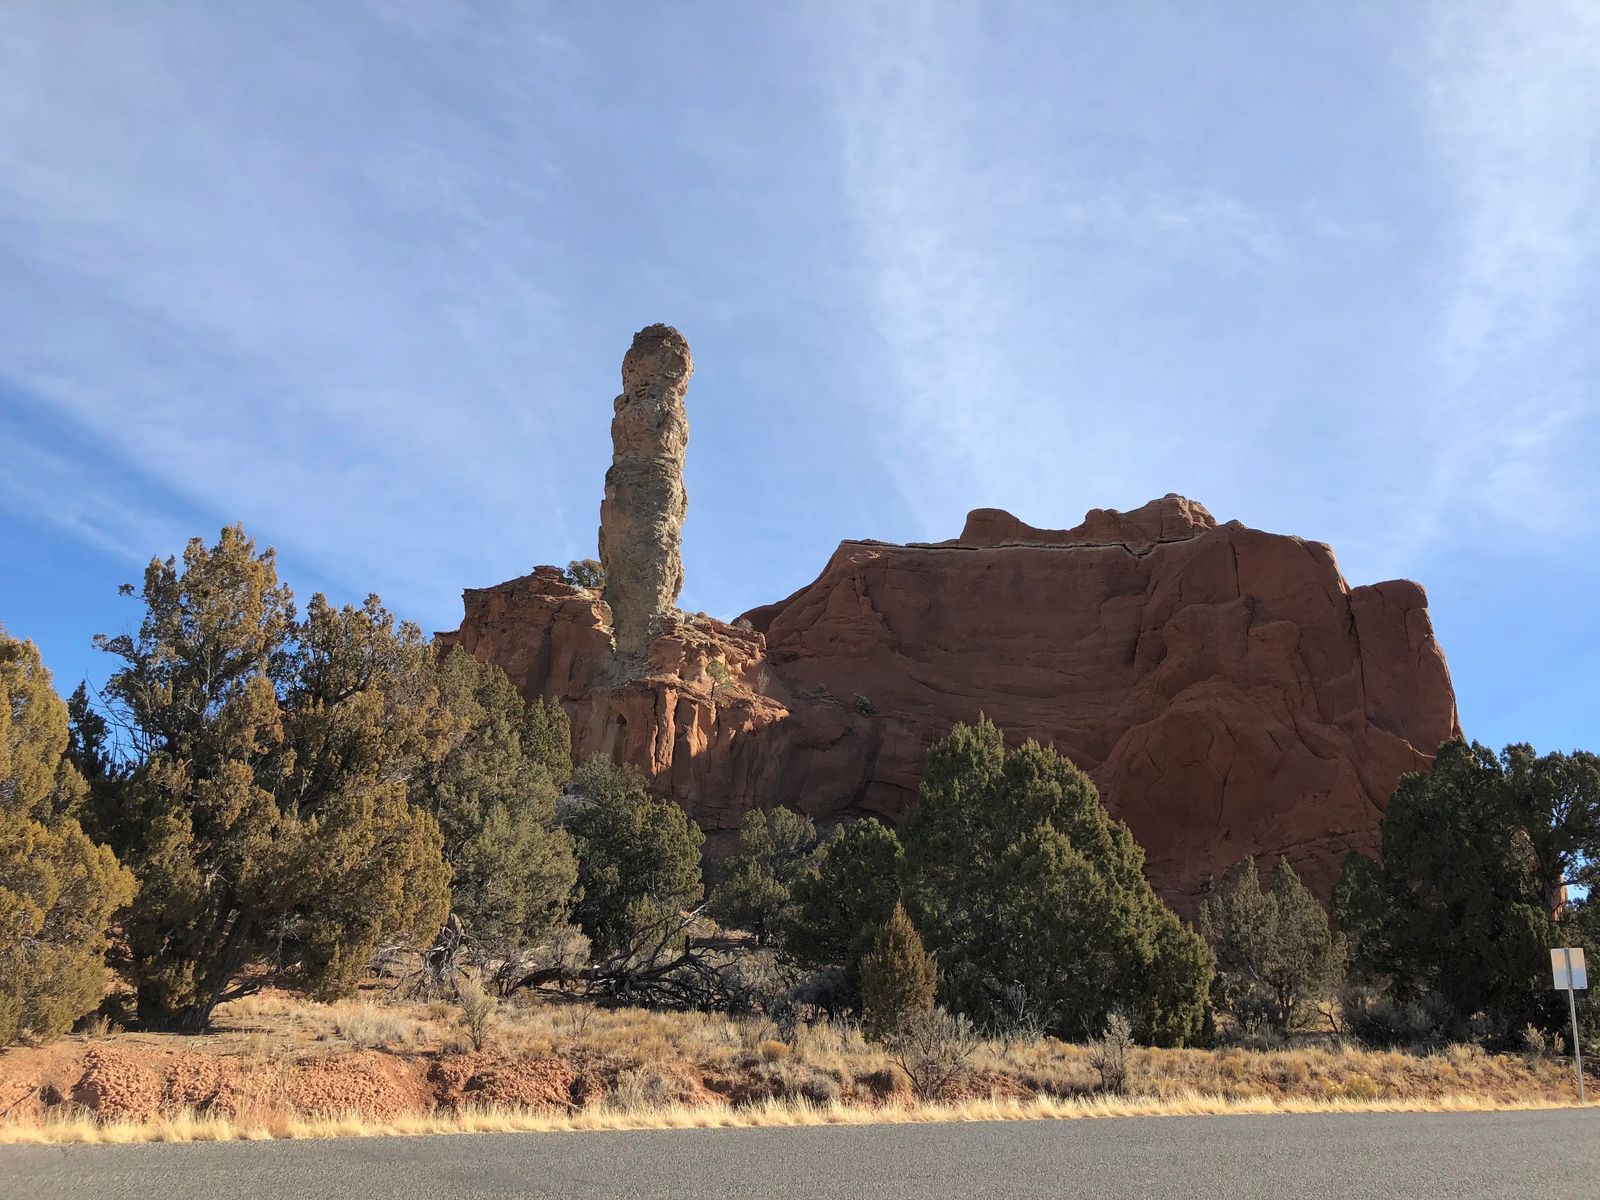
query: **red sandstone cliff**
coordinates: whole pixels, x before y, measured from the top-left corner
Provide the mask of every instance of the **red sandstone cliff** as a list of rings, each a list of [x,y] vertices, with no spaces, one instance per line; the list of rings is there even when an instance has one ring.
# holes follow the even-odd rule
[[[1050,741],[1094,776],[1110,809],[1127,822],[1147,851],[1151,881],[1184,912],[1207,881],[1246,854],[1286,858],[1326,897],[1348,848],[1375,849],[1380,814],[1400,774],[1426,766],[1435,747],[1458,730],[1452,684],[1418,584],[1399,581],[1349,588],[1326,545],[1216,522],[1202,506],[1172,495],[1127,514],[1096,509],[1074,530],[1037,530],[998,510],[973,511],[960,538],[931,546],[845,541],[813,584],[730,625],[701,616],[654,615],[646,666],[617,682],[610,608],[596,594],[567,585],[555,567],[466,595],[464,623],[439,640],[501,665],[526,695],[559,698],[572,716],[577,754],[606,753],[636,764],[718,840],[754,805],[788,804],[825,821],[871,813],[896,820],[913,801],[926,747],[953,723],[985,713],[1013,740]],[[707,664],[723,660],[731,680],[714,688]]]

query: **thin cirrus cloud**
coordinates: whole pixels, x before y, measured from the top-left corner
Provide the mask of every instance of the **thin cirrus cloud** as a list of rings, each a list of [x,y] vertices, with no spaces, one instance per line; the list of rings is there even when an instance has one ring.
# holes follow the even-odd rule
[[[514,106],[533,104],[518,56],[491,55],[488,72],[466,70],[484,41],[422,43],[440,30],[406,7],[385,48],[413,59],[408,69],[386,71],[369,43],[258,16],[259,26],[231,32],[202,19],[189,37],[122,9],[87,27],[39,6],[11,16],[0,62],[0,253],[17,282],[0,299],[0,351],[6,395],[17,409],[70,427],[85,443],[74,463],[43,453],[23,456],[11,500],[127,556],[172,546],[144,540],[167,525],[135,517],[140,495],[111,496],[94,480],[108,462],[140,473],[220,522],[245,513],[323,575],[356,588],[378,579],[412,599],[434,599],[439,561],[470,579],[474,554],[495,541],[510,515],[536,508],[559,529],[562,503],[551,470],[539,470],[540,441],[467,440],[471,430],[523,428],[532,346],[559,326],[542,280],[551,248],[530,231],[548,169]],[[414,87],[416,61],[476,92],[447,104]],[[439,514],[460,504],[483,519],[471,548],[450,536]],[[68,508],[48,500],[69,481],[78,500]],[[568,52],[541,36],[531,58]],[[474,123],[462,108],[500,115]],[[364,22],[365,38],[387,28]]]
[[[1157,50],[1119,83],[1088,68],[1130,51],[1126,28],[1100,28],[1063,9],[1032,9],[1029,23],[1001,23],[981,5],[850,7],[830,53],[847,217],[865,269],[864,300],[886,364],[879,439],[887,472],[928,535],[947,536],[964,501],[1005,502],[1044,522],[1070,520],[1089,503],[1135,503],[1175,486],[1245,519],[1333,539],[1361,578],[1421,573],[1465,538],[1503,529],[1550,553],[1550,509],[1594,520],[1596,483],[1582,456],[1600,438],[1592,382],[1600,359],[1589,336],[1600,235],[1600,11],[1589,4],[1528,2],[1505,6],[1442,4],[1420,13],[1411,54],[1379,48],[1393,71],[1391,109],[1335,108],[1346,129],[1319,130],[1269,90],[1285,81],[1261,66],[1176,59],[1153,108]],[[1288,36],[1315,46],[1334,85],[1371,66],[1305,22]],[[1202,101],[1238,88],[1237,141]],[[1193,32],[1202,50],[1229,36],[1199,25]]]
[[[58,529],[125,568],[138,566],[153,548],[173,544],[181,529],[149,503],[131,502],[117,487],[85,470],[81,459],[64,454],[58,446],[16,422],[0,418],[0,444],[7,445],[11,468],[0,474],[0,509],[44,514]]]
[[[1512,5],[1438,7],[1429,47],[1427,93],[1440,159],[1452,177],[1456,222],[1434,350],[1438,372],[1437,418],[1453,430],[1427,481],[1423,534],[1435,534],[1466,496],[1502,525],[1536,537],[1555,521],[1569,531],[1575,515],[1591,526],[1600,512],[1592,456],[1600,437],[1600,405],[1593,387],[1600,364],[1593,332],[1600,310],[1593,283],[1600,269],[1600,8],[1581,0],[1542,0]]]
[[[925,536],[950,536],[967,506],[1003,502],[1042,524],[1070,523],[1091,504],[1134,504],[1176,487],[1197,488],[1226,507],[1236,498],[1229,474],[1256,440],[1248,424],[1218,420],[1218,410],[1195,397],[1196,377],[1219,369],[1209,343],[1239,342],[1264,294],[1250,295],[1256,281],[1294,270],[1306,257],[1335,252],[1361,232],[1308,206],[1270,209],[1230,192],[1225,171],[1151,169],[1121,147],[1162,137],[1167,115],[1133,110],[1106,123],[1108,111],[1141,83],[1085,82],[1092,102],[1081,107],[1061,94],[1075,66],[1066,49],[1088,37],[1074,13],[1034,8],[1030,21],[1001,25],[979,5],[888,5],[842,9],[824,61],[832,85],[847,227],[862,266],[862,299],[885,367],[875,432],[883,466]],[[1194,297],[1221,280],[1240,300],[1205,306]],[[1196,326],[1212,319],[1237,325],[1198,332]],[[1110,50],[1115,29],[1097,34]]]

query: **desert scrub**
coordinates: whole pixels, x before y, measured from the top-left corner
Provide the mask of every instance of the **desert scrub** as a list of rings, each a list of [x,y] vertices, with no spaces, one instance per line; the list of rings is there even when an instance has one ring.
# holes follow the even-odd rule
[[[1091,1049],[1090,1064],[1098,1073],[1102,1090],[1115,1094],[1124,1094],[1128,1089],[1130,1053],[1133,1045],[1132,1023],[1121,1012],[1113,1012],[1107,1020],[1104,1032]]]
[[[835,1066],[883,1057],[881,1048],[868,1043],[857,1023],[847,1018],[838,1018],[797,1025],[793,1037],[793,1044],[797,1053],[808,1061],[825,1066]]]
[[[784,1123],[832,1110],[895,1119],[984,1094],[1035,1106],[1041,1114],[1128,1111],[1296,1111],[1306,1106],[1503,1107],[1570,1104],[1576,1095],[1569,1063],[1524,1053],[1488,1054],[1466,1047],[1443,1047],[1433,1054],[1370,1050],[1322,1038],[1274,1050],[1127,1048],[1127,1095],[1105,1091],[1093,1047],[1050,1039],[978,1038],[958,1047],[956,1073],[946,1087],[918,1065],[915,1082],[887,1047],[866,1042],[853,1020],[793,1021],[784,1041],[767,1018],[600,1007],[557,1000],[530,1003],[512,998],[495,1009],[481,1068],[493,1072],[527,1059],[559,1060],[585,1081],[585,1108],[618,1123],[744,1121],[763,1106],[782,1106]],[[369,986],[367,999],[323,1006],[276,990],[222,1007],[215,1032],[196,1039],[152,1033],[69,1036],[52,1051],[50,1074],[28,1077],[26,1056],[0,1056],[0,1089],[70,1096],[87,1054],[113,1051],[131,1067],[160,1074],[175,1053],[194,1057],[201,1073],[240,1071],[262,1085],[263,1121],[299,1120],[297,1081],[331,1069],[326,1060],[359,1044],[412,1061],[405,1072],[421,1076],[438,1050],[468,1051],[472,1046],[456,1003],[369,999],[393,994]]]
[[[1279,1091],[1286,1095],[1305,1088],[1312,1078],[1310,1065],[1304,1058],[1288,1055],[1280,1055],[1265,1064],[1264,1074],[1275,1083]]]
[[[421,1046],[429,1040],[427,1026],[415,1018],[387,1007],[359,1002],[348,1002],[330,1007],[332,1032],[352,1044],[363,1048],[384,1049]]]
[[[697,1073],[687,1063],[644,1061],[625,1067],[618,1071],[605,1102],[605,1107],[612,1111],[628,1113],[646,1113],[676,1106],[704,1104],[710,1100],[701,1085]]]
[[[765,1042],[782,1040],[779,1035],[780,1031],[776,1023],[764,1017],[739,1018],[736,1022],[742,1048],[749,1052],[756,1052]]]
[[[823,1105],[836,1103],[841,1097],[841,1081],[836,1075],[796,1061],[782,1059],[773,1061],[754,1061],[743,1068],[737,1094],[738,1102],[745,1105],[765,1103],[771,1101],[799,1101]]]
[[[460,1015],[461,1028],[473,1050],[482,1050],[488,1042],[490,1027],[499,1001],[476,980],[464,977],[457,984],[457,1003]]]
[[[903,1024],[888,1041],[887,1048],[891,1057],[909,1079],[918,1100],[926,1102],[946,1098],[971,1072],[971,1059],[983,1043],[966,1017],[935,1008],[907,1016]]]
[[[650,1063],[620,1071],[606,1101],[607,1106],[616,1111],[633,1113],[667,1106],[676,1100],[676,1091],[658,1067]]]

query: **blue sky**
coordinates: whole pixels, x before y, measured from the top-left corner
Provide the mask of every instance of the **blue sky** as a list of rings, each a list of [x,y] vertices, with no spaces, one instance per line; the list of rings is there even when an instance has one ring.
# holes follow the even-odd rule
[[[104,669],[88,640],[137,619],[114,589],[149,559],[235,519],[276,547],[295,590],[357,599],[371,589],[429,630],[457,624],[460,590],[592,553],[620,355],[642,324],[675,323],[694,347],[684,606],[728,617],[809,582],[842,537],[953,537],[969,508],[994,504],[1047,527],[1177,490],[1248,524],[1330,542],[1352,583],[1411,576],[1426,585],[1472,736],[1600,749],[1595,592],[1600,566],[1600,7],[1587,0],[1418,4],[465,4],[455,0],[248,4],[8,1],[0,20],[0,623],[39,642],[63,689]]]

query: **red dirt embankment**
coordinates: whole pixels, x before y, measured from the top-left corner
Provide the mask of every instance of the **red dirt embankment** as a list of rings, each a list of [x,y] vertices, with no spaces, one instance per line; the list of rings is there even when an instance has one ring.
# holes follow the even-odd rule
[[[377,1119],[485,1105],[568,1111],[604,1095],[607,1087],[598,1072],[559,1058],[350,1050],[292,1058],[209,1053],[142,1046],[129,1048],[73,1041],[35,1050],[14,1050],[0,1057],[0,1122],[28,1121],[70,1104],[105,1119],[145,1120],[186,1109],[228,1117],[305,1116],[359,1114]]]

